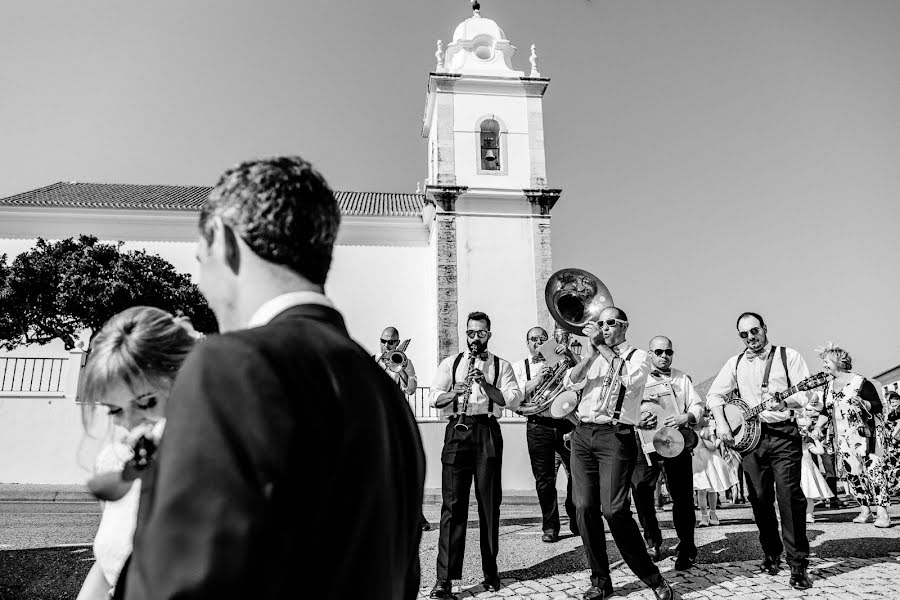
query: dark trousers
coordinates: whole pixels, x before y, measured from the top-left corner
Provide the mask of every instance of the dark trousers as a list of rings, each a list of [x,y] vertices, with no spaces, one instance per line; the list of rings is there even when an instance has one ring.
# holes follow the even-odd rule
[[[591,567],[591,584],[607,591],[612,589],[603,520],[605,515],[613,538],[624,560],[639,579],[649,586],[655,588],[662,584],[663,579],[648,553],[630,509],[630,484],[638,451],[634,427],[608,424],[598,425],[581,423],[577,426],[572,435],[571,467],[574,497],[579,527],[587,559]]]
[[[697,551],[694,539],[694,533],[696,521],[694,509],[692,456],[690,451],[683,452],[676,457],[664,458],[655,452],[648,455],[652,463],[648,465],[643,452],[638,448],[636,464],[631,481],[632,493],[645,540],[649,545],[660,546],[662,542],[662,536],[657,519],[654,500],[654,494],[661,471],[665,471],[666,482],[673,505],[673,523],[680,542],[677,550],[678,554],[695,555]]]
[[[570,468],[570,452],[563,443],[563,436],[574,428],[573,424],[565,420],[533,416],[528,418],[526,429],[526,438],[530,461],[535,480],[536,490],[542,513],[542,531],[550,530],[558,534],[560,530],[560,523],[556,484],[558,467],[557,454],[560,458],[568,476],[566,493],[565,508],[571,523],[576,523],[577,517],[572,497],[572,482]]]
[[[793,567],[807,567],[809,550],[805,521],[806,499],[801,488],[801,469],[802,455],[801,438],[796,424],[792,421],[772,424],[763,423],[760,443],[753,452],[743,457],[742,463],[748,480],[748,496],[760,534],[759,539],[765,555],[775,556],[786,550],[788,564]],[[778,527],[779,523],[775,510],[776,497],[780,515],[782,534],[779,538]]]
[[[484,578],[493,578],[498,575],[497,560],[499,541],[500,507],[502,497],[501,482],[501,470],[503,442],[499,423],[492,416],[466,417],[469,431],[459,431],[454,428],[455,418],[451,419],[446,429],[442,457],[442,502],[437,562],[437,579],[461,580],[467,527],[470,488],[474,479],[480,531],[480,546]]]

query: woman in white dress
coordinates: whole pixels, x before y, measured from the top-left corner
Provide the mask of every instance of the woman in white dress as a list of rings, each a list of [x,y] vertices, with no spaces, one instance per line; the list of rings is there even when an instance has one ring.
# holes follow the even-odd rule
[[[158,435],[162,428],[168,394],[178,370],[199,336],[186,320],[159,309],[150,307],[134,307],[112,317],[95,337],[81,379],[80,399],[93,408],[100,404],[106,407],[114,428],[111,442],[100,451],[95,466],[95,473],[118,473],[133,458],[132,443],[138,433],[152,430]],[[122,492],[107,494],[118,499],[105,502],[93,549],[95,561],[78,595],[78,600],[102,600],[110,597],[122,568],[131,551],[140,493],[140,481],[122,482],[120,477],[113,477]]]
[[[807,499],[806,520],[809,524],[815,521],[813,511],[816,501],[832,498],[833,494],[828,486],[827,482],[813,458],[813,454],[821,456],[826,451],[822,442],[811,437],[814,424],[812,419],[804,416],[797,419],[802,441],[801,488]]]
[[[706,417],[701,421],[698,436],[698,445],[693,451],[692,463],[693,469],[693,485],[696,492],[698,505],[701,514],[697,526],[701,527],[720,524],[715,512],[719,492],[723,492],[737,484],[737,467],[740,461],[733,451],[722,444],[716,435],[715,421],[708,411]]]

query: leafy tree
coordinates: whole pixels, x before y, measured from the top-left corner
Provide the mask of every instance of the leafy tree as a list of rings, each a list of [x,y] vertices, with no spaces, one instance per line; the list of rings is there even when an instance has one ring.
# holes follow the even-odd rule
[[[187,275],[178,273],[167,260],[143,251],[122,251],[122,241],[115,244],[100,243],[96,237],[83,235],[77,239],[69,238],[54,243],[39,239],[33,249],[19,255],[8,266],[5,255],[0,256],[0,347],[10,349],[27,344],[45,344],[57,338],[62,339],[67,349],[73,348],[79,332],[89,328],[92,338],[109,318],[127,308],[138,305],[155,306],[174,313],[180,312],[187,316],[198,331],[207,333],[217,331],[215,317],[199,290]]]

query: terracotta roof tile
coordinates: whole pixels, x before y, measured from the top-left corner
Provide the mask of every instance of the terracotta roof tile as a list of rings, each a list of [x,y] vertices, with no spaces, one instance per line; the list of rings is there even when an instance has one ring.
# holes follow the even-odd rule
[[[197,211],[209,193],[210,187],[194,186],[111,184],[59,182],[54,184],[5,198],[0,199],[0,206],[132,209],[156,210]],[[387,216],[400,217],[421,215],[425,196],[421,194],[409,193],[358,192],[336,191],[335,195],[344,216]]]

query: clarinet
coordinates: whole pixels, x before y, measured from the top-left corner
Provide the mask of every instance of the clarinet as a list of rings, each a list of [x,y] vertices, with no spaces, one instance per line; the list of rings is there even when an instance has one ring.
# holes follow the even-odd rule
[[[469,374],[475,364],[476,356],[470,352],[469,361],[468,359],[467,375],[465,381],[466,387],[464,400],[462,405],[462,409],[457,422],[454,426],[458,431],[468,431],[469,427],[466,423],[466,413],[470,396],[472,391],[472,387],[473,381]]]

